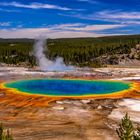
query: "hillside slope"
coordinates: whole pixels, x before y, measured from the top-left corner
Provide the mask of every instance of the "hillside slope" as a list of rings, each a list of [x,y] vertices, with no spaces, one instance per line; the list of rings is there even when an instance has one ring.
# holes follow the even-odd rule
[[[109,65],[124,65],[122,66],[128,65],[128,66],[133,64],[134,65],[138,64],[140,59],[140,35],[131,35],[127,36],[112,36],[108,37],[88,38],[79,38],[57,39],[48,39],[46,46],[48,46],[46,53],[46,57],[47,57],[52,60],[59,56],[64,58],[65,63],[83,67],[84,66],[95,67],[99,67]],[[34,40],[28,39],[0,39],[0,62],[3,63],[11,65],[28,66],[32,67],[36,65],[36,61],[33,52],[33,48]]]

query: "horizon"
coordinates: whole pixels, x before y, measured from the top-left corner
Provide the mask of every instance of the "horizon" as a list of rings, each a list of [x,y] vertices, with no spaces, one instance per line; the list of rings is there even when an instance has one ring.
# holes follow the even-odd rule
[[[45,36],[47,38],[75,38],[98,37],[112,36],[129,35],[140,35],[140,0],[130,0],[124,1],[118,0],[117,2],[109,0],[71,0],[67,1],[63,0],[52,0],[54,1],[46,0],[31,0],[27,2],[23,0],[2,0],[0,3],[0,38],[4,39],[21,38],[34,39],[41,35]]]
[[[124,37],[135,36],[140,36],[140,34],[130,34],[124,35],[126,34],[122,35],[111,35],[109,36],[110,35],[106,36],[90,37],[68,37],[64,38],[66,37],[60,38],[44,38],[47,39],[53,40],[58,39],[81,39],[92,38],[90,39],[95,38],[104,38],[108,37],[106,38],[113,37],[122,37],[126,36]],[[24,40],[24,39],[27,40],[25,39],[30,40],[35,40],[39,38],[37,37],[35,38],[0,38],[2,40],[19,40],[17,39],[21,40],[19,39]]]

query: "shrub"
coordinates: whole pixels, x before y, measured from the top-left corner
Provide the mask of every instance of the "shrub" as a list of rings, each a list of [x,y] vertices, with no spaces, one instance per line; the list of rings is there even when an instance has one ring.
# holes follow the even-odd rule
[[[9,130],[8,129],[4,129],[3,125],[1,123],[0,128],[0,140],[14,140]]]

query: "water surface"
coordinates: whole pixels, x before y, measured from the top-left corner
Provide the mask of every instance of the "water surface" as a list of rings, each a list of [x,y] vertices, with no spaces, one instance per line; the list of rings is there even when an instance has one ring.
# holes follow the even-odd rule
[[[28,93],[33,94],[40,94],[54,96],[79,96],[90,95],[109,94],[113,94],[111,93],[122,91],[130,88],[130,83],[109,81],[104,81],[82,80],[74,80],[56,79],[36,79],[32,80],[25,80],[13,82],[7,83],[5,85],[6,87],[11,88],[17,89],[19,91]]]

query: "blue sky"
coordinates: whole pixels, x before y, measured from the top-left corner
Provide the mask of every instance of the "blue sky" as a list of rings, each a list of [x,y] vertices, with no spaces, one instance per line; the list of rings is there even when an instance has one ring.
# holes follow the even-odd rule
[[[51,38],[72,37],[91,37],[111,35],[132,34],[140,34],[140,0],[0,0],[0,38],[34,38],[41,35]]]

